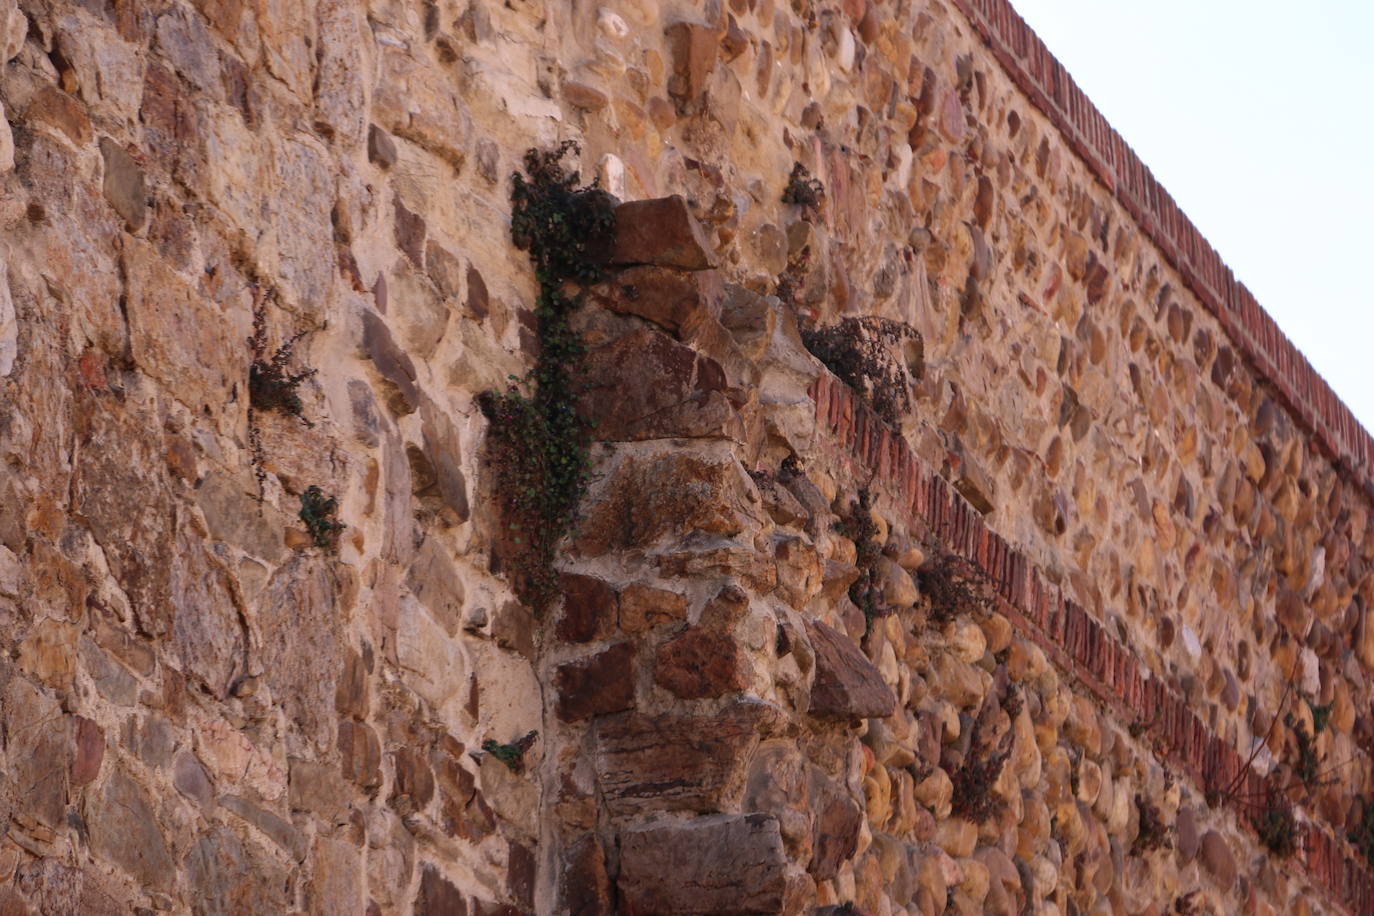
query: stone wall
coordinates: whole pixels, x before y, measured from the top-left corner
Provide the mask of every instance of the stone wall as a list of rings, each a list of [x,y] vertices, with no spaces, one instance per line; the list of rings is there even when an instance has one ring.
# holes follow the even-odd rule
[[[599,4],[485,0],[0,0],[0,751],[0,911],[19,913],[1125,913],[1371,912],[1374,784],[1374,532],[1371,442],[1003,0],[607,0]],[[517,599],[519,549],[484,400],[552,351],[531,259],[511,241],[511,173],[566,139],[580,144],[569,160],[620,203],[573,319],[578,407],[593,422],[590,487],[553,567],[558,599],[539,609]]]

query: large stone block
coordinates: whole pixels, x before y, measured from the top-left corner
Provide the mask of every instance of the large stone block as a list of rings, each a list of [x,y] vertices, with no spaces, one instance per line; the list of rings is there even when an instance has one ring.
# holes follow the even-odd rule
[[[579,368],[579,380],[582,386],[578,407],[581,414],[594,422],[593,435],[602,442],[664,438],[730,438],[743,443],[746,437],[745,427],[724,393],[725,377],[720,364],[652,329],[640,328],[589,352]]]
[[[774,728],[781,715],[777,709],[757,702],[739,702],[716,716],[687,716],[669,713],[653,716],[634,713],[598,720],[593,731],[595,771],[604,802],[613,817],[622,818],[661,811],[727,811],[738,804],[744,785],[750,758],[762,736]]]
[[[853,641],[820,621],[808,621],[806,628],[816,660],[815,680],[812,686],[810,711],[813,715],[855,717],[884,717],[892,714],[896,707],[896,698],[875,666],[866,658]]]
[[[691,213],[685,200],[679,194],[663,198],[626,202],[615,209],[615,236],[611,260],[614,264],[646,264],[690,270],[703,270],[715,266],[712,248],[701,227]]]
[[[634,706],[635,678],[634,665],[636,653],[636,646],[629,642],[622,642],[592,656],[559,666],[555,679],[558,695],[558,716],[569,722],[630,709]]]
[[[620,834],[621,867],[618,882],[625,911],[636,916],[707,914],[718,916],[782,913],[787,887],[787,863],[777,821],[767,814],[711,816],[690,821],[653,825],[625,831]]]

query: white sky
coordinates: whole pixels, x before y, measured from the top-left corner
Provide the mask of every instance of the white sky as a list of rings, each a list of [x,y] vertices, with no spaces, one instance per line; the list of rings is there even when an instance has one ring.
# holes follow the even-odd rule
[[[1374,104],[1374,1],[1361,0],[1011,0],[1018,11],[1261,303],[1366,427],[1374,432]]]

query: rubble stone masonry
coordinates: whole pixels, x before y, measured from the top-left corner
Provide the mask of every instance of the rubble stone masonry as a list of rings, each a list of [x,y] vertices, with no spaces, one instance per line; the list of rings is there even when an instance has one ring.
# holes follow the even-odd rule
[[[1374,443],[1004,0],[0,0],[0,914],[868,914],[1372,914],[1374,909]],[[550,337],[553,282],[512,239],[512,175],[571,139],[565,164],[598,185],[614,232],[586,239],[567,339]],[[489,404],[533,367],[570,355],[568,387],[592,439],[535,440]],[[576,518],[546,569],[528,567],[530,527],[511,526],[510,506],[543,498],[538,483],[508,492],[513,462],[587,484]]]

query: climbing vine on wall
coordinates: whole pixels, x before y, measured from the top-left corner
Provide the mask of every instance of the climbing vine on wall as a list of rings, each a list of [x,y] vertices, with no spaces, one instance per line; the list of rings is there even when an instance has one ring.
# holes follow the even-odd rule
[[[538,613],[559,593],[553,562],[558,542],[574,527],[588,479],[590,427],[578,414],[571,370],[585,348],[569,319],[582,300],[580,287],[598,281],[614,227],[612,198],[594,185],[582,187],[578,173],[565,170],[562,159],[578,148],[570,140],[551,151],[529,150],[524,158],[525,174],[512,175],[512,241],[530,255],[539,289],[535,312],[539,345],[535,366],[503,392],[485,391],[477,402],[491,424],[487,448],[503,525],[496,552],[518,596]]]

